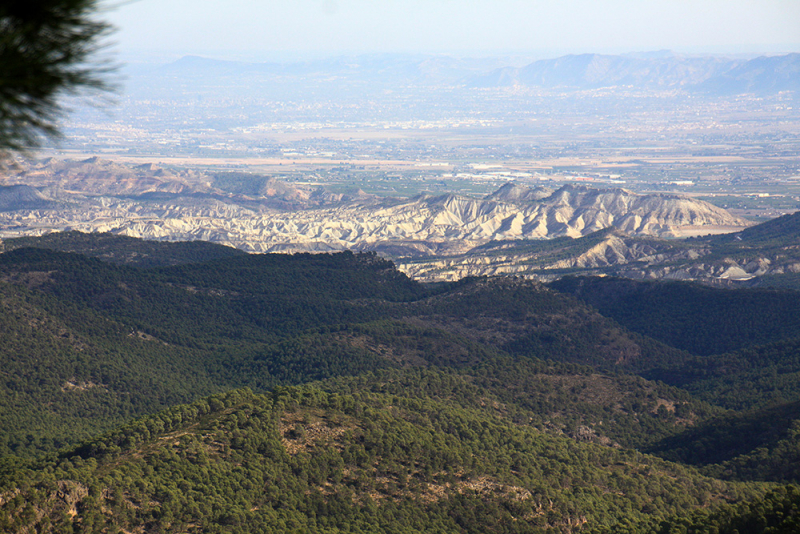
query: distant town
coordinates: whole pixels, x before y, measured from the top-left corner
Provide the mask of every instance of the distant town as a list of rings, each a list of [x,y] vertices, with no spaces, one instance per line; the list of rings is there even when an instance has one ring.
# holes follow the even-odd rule
[[[318,65],[301,76],[278,75],[198,58],[186,59],[130,77],[125,90],[115,105],[94,107],[78,105],[67,126],[65,140],[45,153],[60,158],[102,157],[122,161],[246,171],[296,183],[323,184],[345,191],[354,188],[382,196],[411,196],[423,191],[482,196],[511,180],[525,185],[583,182],[602,187],[621,187],[638,192],[678,192],[698,197],[756,221],[800,209],[800,107],[795,91],[718,94],[685,90],[681,80],[638,85],[579,87],[488,84],[474,65],[462,65],[442,75],[380,77],[376,72],[393,68],[400,59],[386,59],[384,65],[331,73],[332,65]],[[225,75],[214,75],[223,66]]]

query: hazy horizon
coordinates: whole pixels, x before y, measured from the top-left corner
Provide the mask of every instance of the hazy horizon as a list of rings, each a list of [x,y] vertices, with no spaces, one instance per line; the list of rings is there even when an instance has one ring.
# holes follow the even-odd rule
[[[115,25],[112,49],[122,61],[168,62],[189,54],[226,60],[290,62],[331,57],[388,53],[411,54],[438,54],[459,57],[516,57],[523,61],[551,58],[573,53],[596,53],[619,54],[669,50],[681,54],[712,54],[751,56],[800,52],[800,2],[781,0],[716,0],[655,2],[573,0],[561,2],[532,2],[521,0],[379,0],[305,0],[265,4],[251,0],[234,0],[223,4],[207,0],[172,0],[167,4],[152,0],[106,0],[100,16]]]

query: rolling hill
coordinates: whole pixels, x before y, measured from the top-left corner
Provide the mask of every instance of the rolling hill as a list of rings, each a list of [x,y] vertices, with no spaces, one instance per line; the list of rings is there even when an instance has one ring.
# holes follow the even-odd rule
[[[119,236],[66,233],[12,241],[0,256],[0,371],[0,529],[9,532],[113,531],[266,532],[294,530],[328,532],[668,532],[679,525],[752,524],[751,533],[796,522],[797,429],[800,425],[795,294],[792,290],[725,290],[678,283],[649,283],[610,279],[564,279],[551,287],[518,277],[472,278],[453,283],[420,284],[374,254],[248,255],[210,244],[150,243]]]

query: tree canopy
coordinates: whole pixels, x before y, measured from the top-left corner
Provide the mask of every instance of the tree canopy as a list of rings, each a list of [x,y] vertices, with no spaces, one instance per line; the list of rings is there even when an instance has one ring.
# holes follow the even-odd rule
[[[110,89],[104,77],[111,68],[109,64],[97,59],[97,54],[102,47],[102,38],[110,32],[110,25],[93,17],[97,10],[97,2],[93,0],[4,0],[0,5],[0,154],[15,151],[24,151],[40,144],[43,136],[58,136],[57,122],[64,112],[58,98],[66,94],[75,94],[84,89]]]

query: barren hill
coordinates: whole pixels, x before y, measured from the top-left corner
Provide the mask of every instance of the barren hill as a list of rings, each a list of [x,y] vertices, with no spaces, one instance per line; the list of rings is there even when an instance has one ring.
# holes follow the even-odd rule
[[[721,230],[736,231],[749,223],[705,202],[674,195],[639,195],[623,189],[598,189],[568,184],[555,191],[542,187],[530,188],[510,183],[483,199],[450,194],[435,196],[426,194],[404,199],[381,199],[358,191],[348,195],[248,174],[213,176],[200,171],[164,169],[151,165],[128,166],[94,158],[80,162],[50,161],[35,165],[23,173],[5,177],[5,184],[27,184],[29,195],[43,198],[39,190],[56,190],[61,204],[10,205],[0,215],[0,236],[8,238],[64,230],[111,233],[157,240],[206,240],[256,252],[290,251],[375,250],[396,257],[418,257],[459,254],[491,241],[584,236],[612,226],[629,234],[675,237],[691,233],[702,227],[704,233]]]

